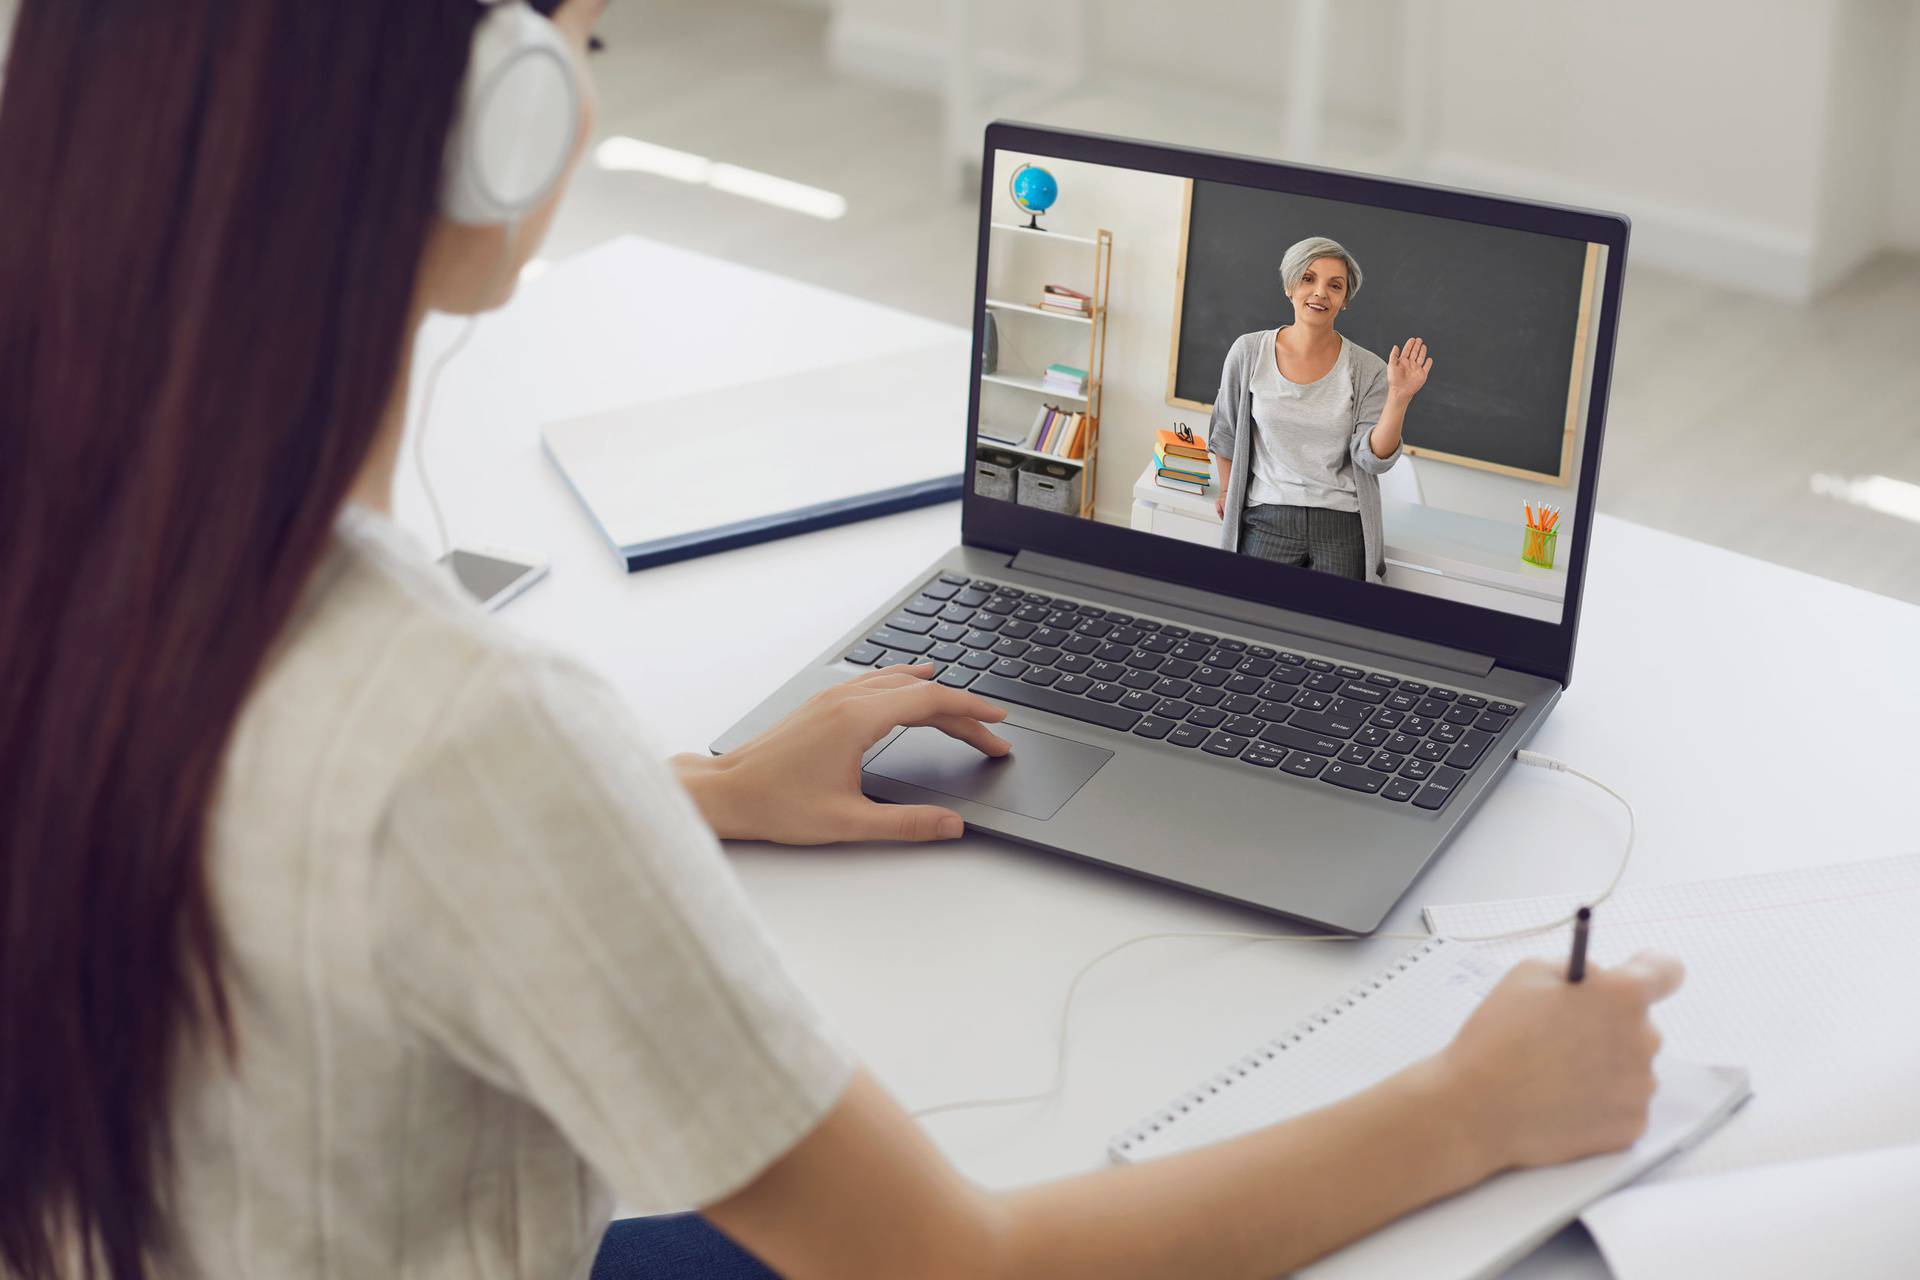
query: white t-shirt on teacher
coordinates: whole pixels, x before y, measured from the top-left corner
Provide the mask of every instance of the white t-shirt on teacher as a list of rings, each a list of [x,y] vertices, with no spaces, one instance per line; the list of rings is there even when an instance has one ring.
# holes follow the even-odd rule
[[[230,741],[208,830],[208,865],[239,1049],[235,1070],[208,1044],[189,1050],[176,1092],[174,1217],[188,1274],[270,1280],[585,1276],[616,1199],[639,1213],[697,1208],[742,1187],[809,1131],[844,1091],[852,1063],[784,971],[708,829],[614,692],[573,664],[532,650],[473,606],[409,538],[384,518],[352,507],[245,707]]]
[[[1351,470],[1350,450],[1356,422],[1350,344],[1342,334],[1340,351],[1329,373],[1309,384],[1290,382],[1278,369],[1274,330],[1264,334],[1264,348],[1250,382],[1255,439],[1246,502],[1248,506],[1272,504],[1356,512],[1360,509]]]

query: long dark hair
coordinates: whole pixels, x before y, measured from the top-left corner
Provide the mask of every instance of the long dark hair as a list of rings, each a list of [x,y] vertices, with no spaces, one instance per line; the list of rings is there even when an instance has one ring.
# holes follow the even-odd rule
[[[244,698],[326,544],[332,522],[377,435],[407,348],[416,276],[433,222],[445,139],[480,5],[470,0],[24,0],[0,97],[0,825],[0,1272],[38,1279],[78,1261],[87,1276],[143,1277],[167,1257],[171,1069],[186,1035],[211,1035],[234,1053],[202,841],[225,744]]]

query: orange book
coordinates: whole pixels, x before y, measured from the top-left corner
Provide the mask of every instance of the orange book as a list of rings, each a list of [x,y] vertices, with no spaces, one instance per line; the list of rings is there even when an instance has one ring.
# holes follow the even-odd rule
[[[1157,432],[1157,436],[1162,452],[1168,456],[1177,456],[1205,460],[1209,457],[1204,438],[1196,436],[1191,443],[1184,440],[1174,431],[1163,429]]]

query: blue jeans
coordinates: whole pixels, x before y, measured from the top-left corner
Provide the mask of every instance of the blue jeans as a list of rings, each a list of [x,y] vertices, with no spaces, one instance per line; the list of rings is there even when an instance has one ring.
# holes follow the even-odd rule
[[[605,1233],[591,1272],[591,1280],[779,1280],[775,1273],[695,1213],[616,1219]]]

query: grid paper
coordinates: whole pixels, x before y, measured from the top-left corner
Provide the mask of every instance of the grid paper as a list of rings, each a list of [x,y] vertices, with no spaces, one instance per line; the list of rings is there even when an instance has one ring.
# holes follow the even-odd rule
[[[1670,952],[1687,965],[1687,982],[1653,1015],[1671,1055],[1695,1061],[1737,1064],[1750,1070],[1755,1098],[1716,1135],[1653,1175],[1668,1178],[1920,1141],[1920,1001],[1915,994],[1914,922],[1920,919],[1920,854],[1819,868],[1621,891],[1594,911],[1589,956],[1599,966],[1616,964],[1643,947]],[[1574,895],[1426,908],[1427,926],[1442,937],[1519,930],[1568,913],[1581,903]],[[1491,968],[1501,972],[1523,956],[1565,959],[1570,931],[1564,928],[1544,936],[1467,945]]]

